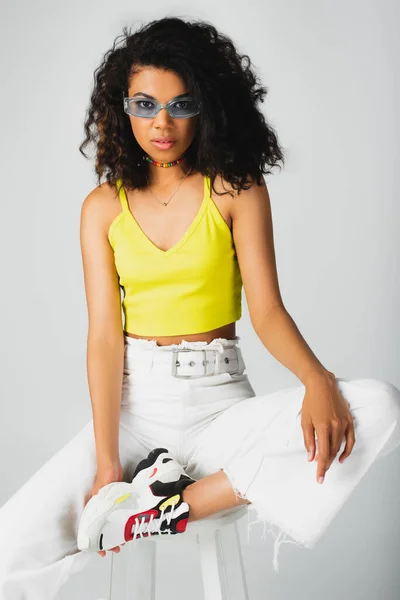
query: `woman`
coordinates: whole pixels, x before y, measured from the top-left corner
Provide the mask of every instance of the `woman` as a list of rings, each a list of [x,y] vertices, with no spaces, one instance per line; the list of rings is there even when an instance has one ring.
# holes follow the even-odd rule
[[[313,354],[284,306],[277,280],[269,192],[262,176],[284,159],[275,133],[257,107],[267,90],[259,85],[247,56],[239,56],[231,40],[206,23],[167,18],[149,23],[133,34],[125,32],[123,44],[112,48],[97,71],[81,149],[94,140],[97,149],[96,164],[99,185],[84,199],[81,216],[81,245],[89,319],[87,362],[93,419],[1,508],[0,518],[4,548],[1,564],[1,589],[31,599],[53,595],[74,568],[81,569],[93,553],[119,552],[121,545],[147,535],[184,533],[188,523],[246,503],[260,521],[280,528],[275,549],[288,536],[303,546],[312,549],[373,462],[399,446],[400,391],[389,382],[372,379],[346,380],[336,377]],[[240,319],[242,284],[246,294],[252,326],[267,349],[299,378],[302,385],[257,397],[246,374],[235,323]],[[31,516],[28,532],[17,524],[12,511],[25,509]],[[29,506],[29,497],[41,487],[47,491],[43,505]]]

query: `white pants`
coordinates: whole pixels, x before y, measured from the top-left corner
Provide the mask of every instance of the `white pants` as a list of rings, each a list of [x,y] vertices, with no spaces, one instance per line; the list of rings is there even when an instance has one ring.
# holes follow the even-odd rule
[[[237,495],[250,500],[249,512],[255,512],[257,521],[278,528],[280,534],[275,537],[274,568],[278,570],[277,553],[279,544],[286,541],[312,549],[374,461],[387,455],[400,445],[400,391],[391,383],[377,379],[337,380],[339,388],[350,407],[355,426],[356,443],[350,456],[342,465],[337,460],[344,447],[344,441],[322,484],[316,482],[317,463],[307,461],[300,419],[305,387],[301,385],[257,397],[246,374],[223,374],[191,379],[175,378],[166,364],[158,364],[159,352],[171,352],[172,348],[206,348],[215,344],[238,345],[239,337],[232,340],[220,338],[210,343],[185,341],[171,346],[157,346],[155,340],[139,340],[125,336],[125,357],[119,437],[120,458],[126,482],[131,481],[136,464],[155,447],[166,447],[186,469],[189,475],[197,479],[224,469]],[[78,551],[76,541],[78,526],[85,500],[94,482],[96,467],[93,419],[80,432],[37,471],[0,509],[0,600],[52,600],[71,574],[84,568],[89,560],[104,561],[98,554]]]

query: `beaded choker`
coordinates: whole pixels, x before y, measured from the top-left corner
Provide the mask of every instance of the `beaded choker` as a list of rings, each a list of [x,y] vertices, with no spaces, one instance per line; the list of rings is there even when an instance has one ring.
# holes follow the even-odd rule
[[[181,164],[184,160],[183,156],[173,161],[163,163],[163,162],[156,161],[151,158],[152,157],[146,156],[145,155],[145,160],[156,166],[163,167],[169,167]]]

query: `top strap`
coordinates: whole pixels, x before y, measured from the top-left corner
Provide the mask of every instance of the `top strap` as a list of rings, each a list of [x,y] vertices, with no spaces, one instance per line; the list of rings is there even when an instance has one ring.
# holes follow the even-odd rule
[[[123,184],[122,179],[119,178],[116,180],[116,184],[122,208],[123,212],[129,212],[129,206],[125,190],[123,186]]]
[[[204,176],[205,186],[205,193],[206,193],[208,198],[212,197],[211,196],[211,178],[207,175]]]

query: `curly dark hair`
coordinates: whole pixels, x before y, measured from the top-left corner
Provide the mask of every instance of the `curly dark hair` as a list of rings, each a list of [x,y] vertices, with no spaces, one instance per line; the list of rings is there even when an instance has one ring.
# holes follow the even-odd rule
[[[87,158],[83,150],[91,141],[96,145],[96,171],[99,185],[103,175],[111,186],[115,184],[117,178],[122,178],[125,186],[131,189],[145,187],[148,174],[148,162],[143,160],[143,151],[133,135],[129,118],[123,108],[123,92],[127,93],[129,82],[135,67],[150,66],[175,72],[182,78],[195,99],[202,105],[194,139],[185,153],[185,160],[192,169],[210,177],[213,187],[216,175],[221,175],[236,190],[247,189],[254,179],[261,185],[261,173],[269,174],[274,166],[281,167],[284,163],[284,154],[274,130],[257,106],[257,102],[263,102],[268,88],[260,86],[249,56],[239,54],[230,38],[205,21],[185,21],[177,17],[166,17],[146,23],[134,34],[126,26],[103,57],[103,61],[94,73],[94,86],[84,125],[86,137],[78,149]],[[122,45],[117,44],[122,37]]]

